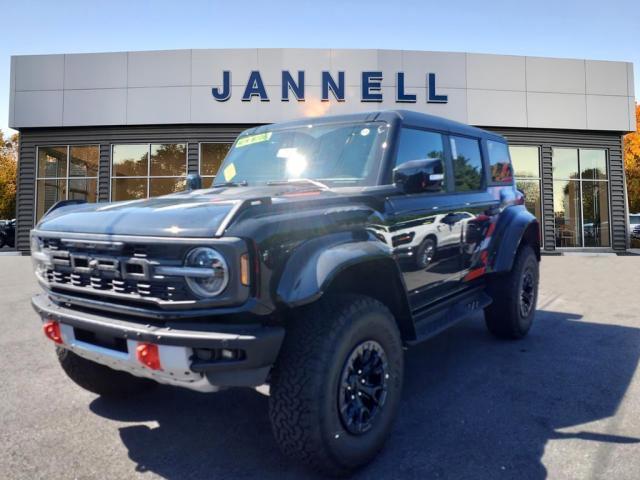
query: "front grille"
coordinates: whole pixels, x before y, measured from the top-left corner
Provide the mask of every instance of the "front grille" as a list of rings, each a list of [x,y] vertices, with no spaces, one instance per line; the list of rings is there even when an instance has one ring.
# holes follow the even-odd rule
[[[68,273],[47,269],[45,275],[46,280],[52,287],[69,286],[90,289],[98,295],[104,292],[111,292],[132,297],[158,299],[166,302],[187,301],[192,299],[189,294],[184,281],[180,279],[168,280],[141,281],[112,278],[104,278],[90,274]]]
[[[53,291],[71,295],[76,294],[85,298],[94,298],[108,302],[116,302],[171,303],[196,301],[188,288],[184,277],[159,275],[154,270],[159,266],[181,267],[186,252],[194,246],[182,244],[125,244],[116,242],[112,244],[98,241],[84,244],[80,241],[68,241],[58,238],[46,237],[41,239],[42,251],[47,253],[50,261],[41,272],[42,277]]]

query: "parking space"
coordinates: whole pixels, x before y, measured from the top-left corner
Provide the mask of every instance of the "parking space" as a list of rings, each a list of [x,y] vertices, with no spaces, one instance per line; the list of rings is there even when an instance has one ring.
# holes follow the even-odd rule
[[[543,257],[538,319],[529,337],[519,342],[499,342],[488,335],[480,317],[471,318],[408,353],[403,405],[392,436],[375,462],[357,474],[359,478],[573,479],[590,478],[637,479],[640,471],[640,376],[637,372],[640,353],[640,296],[638,292],[639,257]],[[58,368],[51,343],[44,339],[28,297],[37,290],[28,257],[4,256],[0,258],[0,370],[2,377],[0,384],[0,478],[176,478],[301,478],[309,472],[283,458],[272,441],[265,394],[250,390],[233,390],[207,395],[167,387],[117,403],[107,402],[73,385]]]

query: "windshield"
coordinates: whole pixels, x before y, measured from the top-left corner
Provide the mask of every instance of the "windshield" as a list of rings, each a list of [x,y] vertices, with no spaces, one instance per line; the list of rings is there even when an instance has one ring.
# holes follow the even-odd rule
[[[630,216],[630,224],[634,225],[639,224],[640,224],[640,215],[632,215],[634,216]]]
[[[387,145],[388,125],[380,122],[362,122],[320,125],[308,125],[285,129],[277,129],[255,134],[241,135],[226,156],[213,185],[222,185],[228,183],[243,185],[265,184],[284,181],[313,180],[331,186],[370,185],[374,184],[382,154]]]

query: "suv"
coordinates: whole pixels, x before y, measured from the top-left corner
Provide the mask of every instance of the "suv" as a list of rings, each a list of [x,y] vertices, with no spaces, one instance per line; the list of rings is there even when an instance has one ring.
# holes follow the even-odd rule
[[[507,142],[501,136],[452,121],[408,111],[389,111],[313,119],[253,128],[241,133],[228,153],[211,189],[197,189],[198,176],[188,178],[189,190],[157,198],[101,204],[57,203],[30,234],[36,276],[45,293],[34,296],[32,304],[42,319],[46,336],[55,342],[59,363],[76,384],[103,396],[127,395],[162,383],[209,393],[227,387],[270,385],[269,414],[276,441],[284,452],[328,474],[344,474],[372,460],[389,434],[401,401],[404,348],[424,341],[471,314],[483,311],[488,330],[499,338],[519,339],[527,334],[534,318],[538,287],[540,251],[537,220],[525,209],[523,196],[514,186]],[[403,242],[429,258],[404,262]]]

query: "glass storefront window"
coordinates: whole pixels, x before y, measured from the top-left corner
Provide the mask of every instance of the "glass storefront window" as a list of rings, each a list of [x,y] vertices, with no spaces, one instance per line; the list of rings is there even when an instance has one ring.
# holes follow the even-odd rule
[[[560,148],[553,148],[553,180],[562,179],[579,179],[578,154],[578,149]]]
[[[610,232],[606,151],[601,149],[553,148],[553,159],[554,211],[556,247],[610,247]]]
[[[151,146],[151,159],[150,176],[179,176],[186,175],[186,144],[160,144]]]
[[[62,178],[67,176],[67,146],[57,146],[49,147],[46,146],[38,148],[38,178]]]
[[[187,162],[187,143],[165,143],[163,144],[126,144],[112,145],[112,161],[111,200],[116,201],[139,199],[168,194],[183,190],[186,184]]]
[[[37,151],[36,206],[36,222],[59,200],[73,199],[83,200],[94,203],[97,199],[97,181],[99,157],[99,147],[95,145],[72,146],[38,146]]]
[[[200,143],[200,162],[199,173],[202,178],[202,183],[204,188],[210,188],[218,171],[232,144],[230,143]]]
[[[544,236],[542,233],[543,217],[541,195],[540,151],[539,147],[535,146],[509,146],[510,155],[516,180],[516,188],[525,194],[525,205],[530,213],[535,215],[539,223],[540,229],[540,237],[542,240]]]
[[[580,201],[580,182],[575,180],[561,180],[553,182],[554,200],[554,210],[556,247],[581,247]]]
[[[606,155],[605,150],[586,149],[580,149],[580,159],[581,175],[582,179],[597,180],[607,180]]]
[[[94,146],[70,146],[70,156],[69,177],[98,177],[99,149]]]
[[[520,178],[540,178],[540,161],[539,148],[535,146],[509,146],[509,149],[515,177]]]
[[[112,176],[121,176],[125,177],[140,176],[146,176],[148,173],[148,145],[113,145],[112,152]]]

